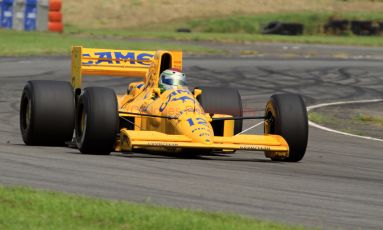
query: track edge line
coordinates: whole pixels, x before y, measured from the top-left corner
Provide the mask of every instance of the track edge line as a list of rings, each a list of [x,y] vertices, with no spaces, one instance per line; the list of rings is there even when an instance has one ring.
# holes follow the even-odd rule
[[[343,101],[327,103],[323,103],[315,105],[310,106],[306,107],[308,112],[315,109],[325,107],[337,105],[352,104],[367,103],[382,102],[383,100],[383,99],[373,99],[369,100],[365,100],[349,101]],[[344,132],[336,130],[323,126],[311,121],[309,121],[309,125],[316,128],[330,132],[347,136],[355,137],[365,139],[383,142],[383,139],[376,138],[367,136],[358,135]]]

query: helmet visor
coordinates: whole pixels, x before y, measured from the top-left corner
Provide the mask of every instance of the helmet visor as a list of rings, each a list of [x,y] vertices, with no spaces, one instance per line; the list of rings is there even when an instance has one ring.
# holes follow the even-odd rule
[[[166,84],[167,85],[178,86],[182,86],[186,85],[186,82],[183,80],[178,78],[174,78],[163,76],[162,79],[162,83]]]

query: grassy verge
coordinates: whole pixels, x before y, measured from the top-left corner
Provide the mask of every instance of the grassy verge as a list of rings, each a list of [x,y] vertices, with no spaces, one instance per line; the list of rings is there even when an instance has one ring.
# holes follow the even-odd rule
[[[316,112],[309,112],[308,116],[309,120],[319,124],[327,124],[335,123],[338,121],[335,121],[333,116],[331,116]]]
[[[220,51],[213,50],[208,48],[196,45],[190,45],[188,44],[184,45],[146,41],[138,42],[127,41],[123,38],[115,37],[112,38],[94,37],[90,35],[84,36],[75,35],[68,33],[61,34],[30,32],[22,32],[6,30],[0,30],[0,56],[14,56],[45,55],[66,55],[70,54],[71,46],[74,45],[81,45],[86,47],[99,48],[124,49],[153,50],[163,49],[174,50],[182,50],[188,53],[200,53],[204,54],[209,53],[219,53]]]
[[[360,124],[376,126],[377,127],[383,127],[383,116],[376,115],[372,115],[360,113],[356,114],[349,117],[345,117],[351,122],[346,122],[346,120],[345,119],[341,119],[335,116],[335,114],[331,115],[331,113],[311,112],[309,112],[308,119],[318,124],[331,125],[329,126],[334,125],[345,124],[349,123],[352,124],[352,122]]]
[[[363,132],[352,126],[352,122],[353,121],[349,120],[340,119],[333,115],[317,112],[310,112],[308,115],[309,120],[318,124],[344,132],[359,135],[365,135],[367,134]]]
[[[313,111],[309,112],[309,120],[321,125],[337,130],[358,135],[371,136],[371,137],[382,138],[381,130],[383,126],[383,116],[376,114],[376,110],[369,110],[369,108],[363,108],[363,110],[370,111],[369,114],[357,111],[360,109],[347,109],[343,107],[329,107],[327,108],[323,108],[318,111]]]
[[[336,15],[330,12],[292,12],[288,13],[282,13],[236,16],[232,16],[219,18],[203,19],[194,19],[183,24],[184,27],[190,28],[196,31],[204,32],[233,33],[246,33],[255,34],[260,32],[262,27],[272,21],[291,22],[302,23],[305,28],[304,33],[307,35],[314,35],[323,34],[323,26],[327,23],[330,18],[336,19],[359,20],[370,20],[379,22],[383,20],[383,12],[360,12],[336,14]]]
[[[275,0],[260,1],[238,0],[212,1],[206,1],[200,2],[184,0],[171,1],[167,0],[157,0],[153,1],[141,0],[110,1],[100,0],[83,0],[80,5],[77,0],[65,0],[65,4],[63,4],[63,12],[67,23],[82,26],[80,27],[104,28],[117,27],[121,28],[142,27],[152,23],[165,24],[173,24],[190,19],[202,19],[224,17],[232,15],[256,15],[268,13],[273,14],[280,14],[288,12],[312,12],[316,13],[327,12],[338,15],[350,12],[364,12],[369,13],[374,12],[383,11],[383,2],[379,0],[291,0],[287,1]]]
[[[383,127],[383,116],[377,116],[365,114],[358,114],[353,117],[354,120],[362,122],[369,124],[378,126]]]
[[[173,43],[171,40],[188,41],[208,41],[228,43],[269,42],[322,44],[333,44],[383,47],[383,41],[382,36],[355,36],[350,34],[342,36],[326,36],[318,29],[330,18],[330,13],[307,13],[285,13],[261,15],[239,16],[228,16],[219,18],[197,19],[146,26],[138,28],[122,29],[90,29],[67,25],[64,34],[29,32],[19,32],[0,29],[0,56],[57,55],[69,55],[71,45],[81,45],[89,47],[123,49],[158,50],[158,49],[181,50],[191,54],[225,54],[223,50],[212,49],[206,44],[196,45],[198,44]],[[258,32],[262,24],[276,20],[295,22],[303,22],[308,30],[303,36],[260,35]],[[353,19],[378,20],[383,21],[383,13],[373,12],[369,13],[350,13],[339,16],[340,18]],[[187,27],[193,29],[193,33],[178,33],[173,31],[180,27]],[[156,39],[170,40],[169,42],[156,41]],[[143,38],[155,39],[139,41]],[[137,41],[127,40],[133,38]]]
[[[119,29],[89,29],[68,25],[66,27],[66,31],[71,34],[94,36],[100,37],[104,36],[128,38],[143,38],[162,39],[192,41],[204,41],[227,42],[239,43],[256,42],[274,42],[297,43],[320,44],[335,44],[365,46],[383,46],[383,41],[382,36],[357,36],[353,35],[349,32],[341,36],[329,35],[325,35],[322,28],[327,22],[330,17],[344,19],[352,20],[356,19],[361,20],[372,20],[378,22],[383,21],[383,12],[362,12],[346,13],[335,15],[329,12],[302,12],[298,13],[282,13],[251,15],[233,16],[228,16],[216,18],[193,19],[189,20],[147,25],[139,28]],[[269,22],[277,20],[287,22],[299,22],[305,24],[305,34],[301,36],[290,36],[264,35],[260,34],[261,27]],[[174,31],[178,28],[187,28],[192,29],[193,33],[178,33]]]
[[[133,204],[125,202],[111,201],[43,191],[27,189],[27,188],[4,187],[0,186],[0,229],[138,229],[142,230],[147,229],[237,229],[268,229],[272,230],[287,229],[305,229],[301,227],[295,227],[254,220],[234,215],[211,213],[199,211],[193,211],[182,209],[167,208],[145,205]]]
[[[139,38],[160,39],[184,41],[206,41],[228,43],[268,42],[269,43],[295,43],[318,44],[342,45],[365,46],[383,47],[383,39],[379,36],[339,36],[317,35],[289,36],[269,35],[238,33],[206,33],[202,32],[184,33],[179,33],[171,31],[141,31],[133,30],[111,29],[85,29],[83,30],[79,28],[69,27],[68,31],[74,34],[80,35],[101,37],[106,35],[112,37],[127,38],[125,39],[134,38]]]

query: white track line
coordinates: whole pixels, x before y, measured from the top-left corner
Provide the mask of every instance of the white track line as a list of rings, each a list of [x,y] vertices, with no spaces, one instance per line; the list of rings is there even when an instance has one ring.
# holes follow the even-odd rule
[[[383,100],[383,99],[371,99],[373,100],[368,100],[350,101],[336,102],[328,103],[324,103],[316,105],[309,106],[307,107],[307,111],[309,111],[318,108],[336,105],[353,104],[365,103],[382,102]],[[309,120],[309,124],[314,127],[327,131],[331,132],[348,136],[356,137],[365,139],[379,141],[383,142],[383,139],[376,138],[372,137],[357,135],[339,131],[322,126],[314,122],[310,121]]]

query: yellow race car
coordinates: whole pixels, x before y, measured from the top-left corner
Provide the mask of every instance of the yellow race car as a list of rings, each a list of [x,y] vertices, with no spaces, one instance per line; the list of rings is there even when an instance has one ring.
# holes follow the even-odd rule
[[[165,90],[159,86],[163,79],[161,74],[170,71],[179,74],[182,70],[182,51],[144,51],[93,49],[76,46],[72,48],[71,83],[59,81],[29,81],[23,90],[20,107],[20,128],[24,142],[28,145],[61,145],[72,142],[83,154],[109,154],[113,151],[129,152],[142,150],[149,151],[183,152],[202,153],[211,152],[232,153],[238,150],[263,151],[268,159],[295,162],[301,160],[305,154],[308,137],[308,122],[305,104],[300,96],[295,94],[276,94],[271,97],[262,116],[243,116],[241,98],[237,89],[229,88],[200,87],[190,91],[182,81],[171,88]],[[101,87],[81,88],[83,76],[97,76],[141,77],[142,81],[130,83],[126,94],[116,95],[112,89]],[[261,119],[264,123],[264,135],[248,135],[242,133],[242,123],[243,119]]]

